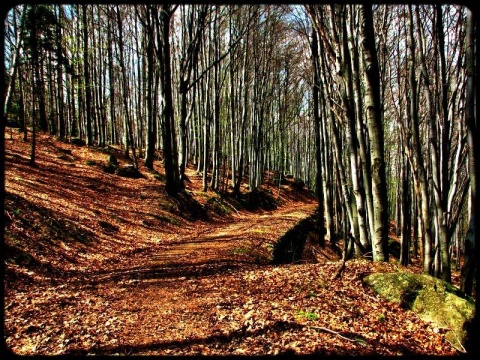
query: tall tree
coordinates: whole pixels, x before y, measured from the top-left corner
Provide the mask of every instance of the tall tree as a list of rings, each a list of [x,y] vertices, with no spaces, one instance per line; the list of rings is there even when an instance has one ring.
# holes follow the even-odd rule
[[[85,103],[86,109],[85,113],[86,119],[86,130],[87,146],[93,146],[92,118],[92,101],[91,86],[90,73],[89,50],[88,20],[87,15],[87,5],[82,5],[83,39],[83,65],[85,88]]]
[[[475,17],[471,10],[467,8],[465,51],[466,49],[466,97],[465,101],[466,105],[466,119],[468,146],[468,166],[470,182],[470,216],[468,229],[465,240],[465,262],[462,271],[462,276],[461,289],[467,294],[471,295],[473,291],[475,269],[477,266],[477,274],[479,273],[477,264],[478,244],[479,239],[478,232],[479,227],[476,223],[476,216],[479,210],[477,196],[478,198],[478,178],[477,173],[479,165],[478,161],[479,157],[478,154],[479,148],[476,144],[475,139],[478,139],[478,121],[476,116],[475,91],[477,90],[475,85],[477,78],[475,58],[475,26],[477,26]]]
[[[361,41],[364,67],[365,89],[365,103],[367,111],[367,123],[370,139],[370,152],[372,171],[372,193],[373,197],[372,232],[372,243],[373,257],[374,261],[388,261],[388,209],[384,154],[384,141],[383,126],[381,121],[380,92],[380,84],[378,63],[373,24],[373,17],[371,5],[363,5],[360,7]]]
[[[323,120],[320,114],[319,104],[320,76],[320,69],[318,49],[318,39],[316,31],[313,29],[312,34],[311,46],[313,65],[313,72],[314,76],[312,93],[313,99],[314,124],[315,128],[315,148],[316,170],[316,180],[315,178],[316,193],[318,201],[318,220],[320,225],[319,242],[322,246],[325,241],[325,232],[323,231],[324,217],[324,190],[322,182],[322,167],[323,169],[322,156],[321,131]]]
[[[157,30],[158,55],[160,59],[161,86],[163,101],[163,141],[164,163],[166,179],[166,191],[170,196],[175,196],[181,188],[179,175],[177,145],[174,116],[171,59],[170,34],[171,20],[177,6],[166,5],[162,5],[159,14],[155,8],[154,16],[156,20]]]

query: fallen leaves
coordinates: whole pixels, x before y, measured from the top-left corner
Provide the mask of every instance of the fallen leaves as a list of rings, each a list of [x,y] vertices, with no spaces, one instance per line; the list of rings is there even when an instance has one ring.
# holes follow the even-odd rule
[[[39,168],[31,169],[12,154],[21,152],[27,159],[28,145],[16,140],[7,143],[6,169],[7,209],[7,238],[12,257],[7,258],[5,286],[5,342],[11,351],[20,355],[90,354],[101,355],[277,355],[281,354],[354,355],[452,355],[456,352],[445,340],[442,332],[419,320],[415,315],[381,299],[361,283],[363,276],[371,272],[392,272],[397,270],[397,265],[373,263],[365,260],[348,261],[340,278],[331,280],[338,268],[338,262],[325,260],[322,264],[304,264],[273,266],[259,260],[278,238],[315,209],[315,202],[307,197],[297,201],[293,192],[275,212],[237,212],[227,219],[190,221],[180,216],[175,203],[158,190],[160,182],[150,175],[143,179],[120,178],[84,164],[86,158],[101,163],[103,155],[62,143],[61,148],[68,147],[77,166],[69,167],[55,158],[57,144],[39,134],[38,153]],[[189,188],[202,204],[207,204],[209,195],[200,191],[200,180],[192,174]]]

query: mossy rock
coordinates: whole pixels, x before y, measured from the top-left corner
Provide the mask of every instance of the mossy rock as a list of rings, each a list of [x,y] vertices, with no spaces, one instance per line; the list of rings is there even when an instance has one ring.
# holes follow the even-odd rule
[[[117,166],[111,163],[106,164],[108,165],[103,165],[102,168],[103,171],[112,174],[114,174],[117,168]]]
[[[166,179],[165,175],[161,174],[157,172],[155,172],[153,176],[156,179],[163,182],[167,180]]]
[[[305,187],[305,183],[302,179],[298,178],[294,178],[293,182],[292,183],[292,187],[300,190],[304,188]]]
[[[433,323],[436,327],[446,329],[445,338],[457,348],[461,349],[465,343],[466,335],[465,327],[472,321],[474,315],[475,305],[474,300],[470,297],[466,295],[454,286],[446,282],[428,275],[403,273],[399,273],[381,274],[373,274],[364,278],[364,282],[366,283],[380,295],[389,301],[399,303],[405,308],[414,311],[422,320]]]
[[[131,178],[140,178],[143,176],[142,175],[138,169],[131,165],[127,165],[129,166],[121,167],[117,168],[115,171],[116,174],[120,176]]]
[[[228,207],[224,201],[224,200],[219,197],[213,197],[208,200],[207,201],[208,206],[212,211],[218,215],[228,215],[232,212],[230,208]]]
[[[113,155],[109,155],[107,160],[107,164],[109,164],[118,165],[118,161],[116,157]]]
[[[79,138],[71,138],[70,141],[71,144],[78,146],[85,146],[86,144],[86,143],[83,139]]]

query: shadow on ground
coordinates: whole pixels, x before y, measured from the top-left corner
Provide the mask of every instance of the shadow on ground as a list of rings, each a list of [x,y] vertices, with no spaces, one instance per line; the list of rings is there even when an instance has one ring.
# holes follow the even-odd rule
[[[318,258],[317,254],[321,254],[329,260],[337,260],[341,258],[341,250],[336,246],[330,247],[331,251],[331,258],[322,250],[326,246],[319,243],[319,239],[318,235],[321,231],[325,231],[323,226],[319,226],[318,221],[318,214],[316,213],[302,220],[284,234],[275,244],[273,250],[273,257],[272,264],[279,264],[306,263],[318,263]]]
[[[194,349],[199,345],[205,345],[221,350],[222,353],[234,355],[236,350],[243,347],[248,346],[245,342],[246,339],[256,338],[259,342],[255,345],[263,345],[264,349],[272,345],[272,339],[278,338],[279,335],[286,332],[300,332],[304,331],[304,325],[293,322],[279,320],[259,328],[251,329],[243,326],[226,334],[221,333],[217,333],[207,337],[200,337],[177,340],[161,341],[149,341],[142,344],[134,345],[125,344],[117,346],[96,346],[89,349],[81,349],[69,351],[69,355],[85,355],[89,354],[102,355],[138,355],[144,353],[150,353],[161,352],[168,350],[174,351],[178,353],[178,348],[188,353],[195,353]],[[358,348],[357,352],[363,355],[376,355],[375,348],[376,344],[375,341],[368,339],[358,334],[345,332],[335,334],[328,334],[328,336],[340,336],[358,344]],[[344,340],[343,345],[330,345],[323,347],[318,347],[311,355],[352,355],[352,346],[347,343],[349,342]],[[407,355],[411,354],[408,349],[400,345],[393,344],[388,347],[393,351]],[[277,355],[287,355],[291,356],[296,355],[295,351],[291,349],[285,349]],[[324,332],[320,327],[318,332]]]

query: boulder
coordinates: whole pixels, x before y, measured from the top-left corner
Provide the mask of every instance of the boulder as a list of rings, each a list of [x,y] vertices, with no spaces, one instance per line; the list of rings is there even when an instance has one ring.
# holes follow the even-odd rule
[[[121,167],[117,168],[115,171],[116,174],[120,176],[131,178],[138,178],[142,177],[142,175],[137,168],[136,168],[132,165],[127,165],[129,166]]]
[[[292,183],[292,187],[300,190],[304,188],[305,187],[305,183],[302,179],[298,178],[294,178],[293,182]]]
[[[71,138],[70,141],[71,144],[78,146],[85,146],[86,144],[86,143],[83,139],[79,138]]]
[[[118,162],[117,158],[113,155],[109,155],[107,161],[108,164],[118,165]]]
[[[113,163],[109,163],[106,165],[102,165],[102,170],[105,172],[112,174],[114,174],[117,168],[116,165],[112,164]]]
[[[474,316],[475,304],[473,299],[463,293],[453,285],[441,280],[428,275],[420,274],[414,274],[398,272],[385,274],[379,273],[370,275],[364,278],[364,282],[388,301],[400,303],[402,307],[414,311],[422,320],[433,323],[437,328],[446,330],[445,337],[452,345],[458,349],[462,349],[466,341],[467,334],[465,329],[472,320]]]

